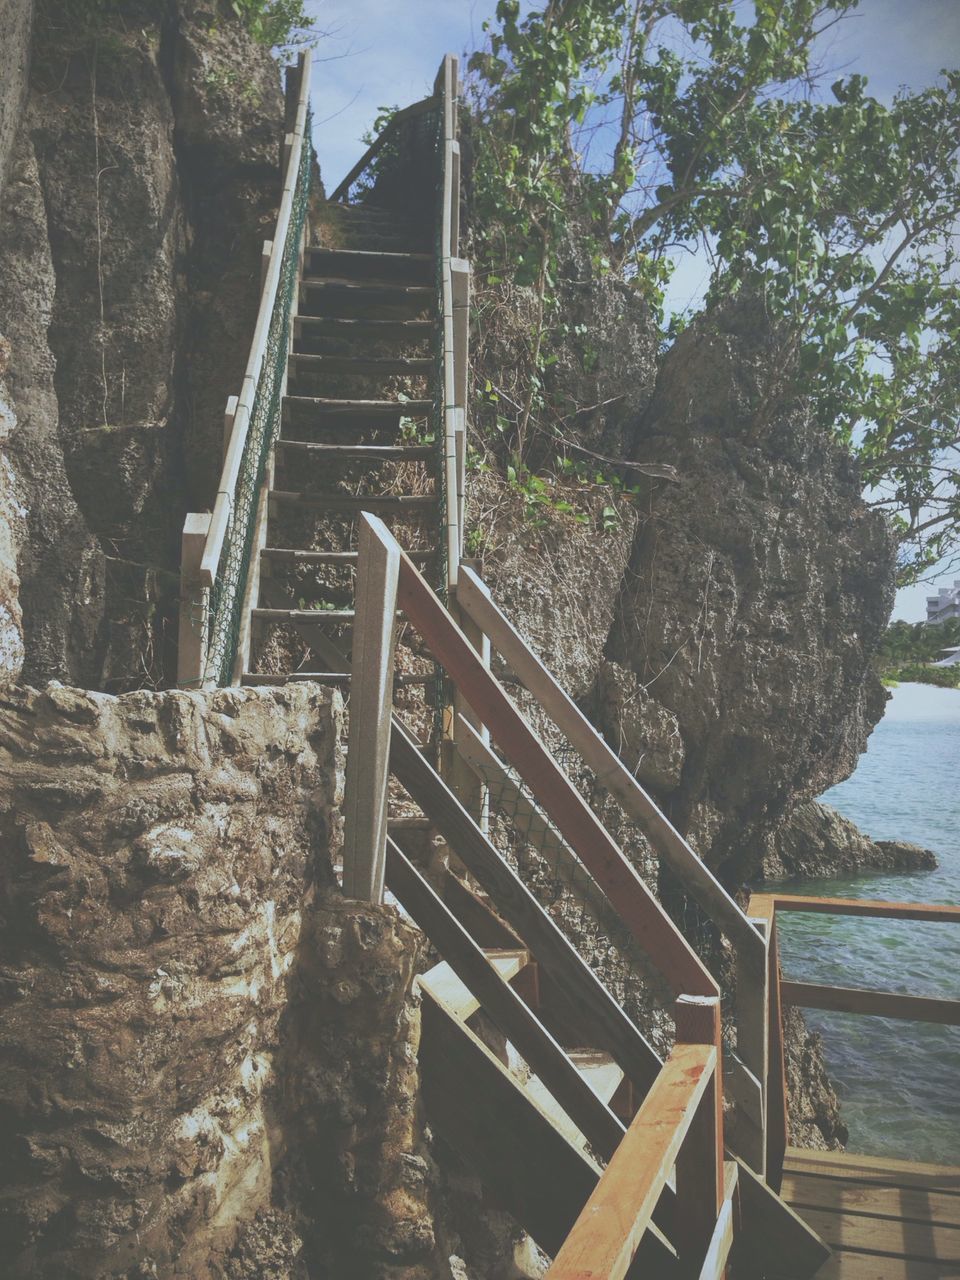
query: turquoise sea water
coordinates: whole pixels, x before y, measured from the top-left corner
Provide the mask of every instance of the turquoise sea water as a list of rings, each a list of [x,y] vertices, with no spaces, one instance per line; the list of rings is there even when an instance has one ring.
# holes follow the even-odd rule
[[[793,881],[778,887],[778,892],[960,904],[960,691],[908,684],[897,688],[852,777],[826,793],[823,799],[876,839],[906,839],[933,849],[940,861],[938,870],[901,875],[871,874],[850,878]],[[808,1023],[823,1035],[829,1072],[840,1096],[851,1151],[960,1165],[960,1028],[807,1010]],[[794,979],[960,999],[960,924],[928,924],[781,913],[779,919],[783,973]]]

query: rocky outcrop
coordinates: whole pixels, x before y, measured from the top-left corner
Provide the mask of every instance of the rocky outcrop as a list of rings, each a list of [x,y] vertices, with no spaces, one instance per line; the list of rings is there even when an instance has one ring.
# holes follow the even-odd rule
[[[757,871],[766,841],[796,802],[814,797],[851,772],[886,699],[870,663],[893,601],[894,543],[883,519],[864,506],[855,465],[796,404],[764,423],[758,420],[763,370],[775,355],[769,327],[760,309],[742,304],[699,320],[681,335],[664,360],[653,397],[637,429],[634,456],[676,465],[679,484],[651,483],[607,646],[607,657],[632,670],[646,693],[677,719],[684,750],[682,777],[668,799],[671,817],[695,844],[699,853],[732,884]]]
[[[18,129],[23,101],[27,91],[33,12],[33,0],[0,0],[0,31],[3,37],[0,43],[0,196],[2,196],[8,160]]]
[[[909,872],[934,869],[938,866],[936,855],[932,851],[906,841],[874,841],[863,833],[849,820],[827,805],[812,801],[798,807],[778,830],[763,861],[763,878],[776,879],[847,875],[868,871]]]
[[[5,851],[0,942],[0,1109],[4,1160],[0,1250],[9,1277],[217,1276],[242,1227],[248,1256],[256,1233],[267,1238],[274,1178],[295,1133],[277,1098],[282,1019],[299,963],[303,917],[312,885],[331,883],[330,849],[340,788],[340,695],[301,684],[282,691],[225,690],[212,694],[135,692],[119,698],[53,685],[7,694],[0,703],[0,837]]]
[[[13,139],[0,222],[0,330],[10,346],[6,385],[13,424],[4,443],[13,495],[0,494],[0,522],[11,508],[24,514],[7,522],[18,564],[25,645],[25,679],[39,684],[56,677],[87,687],[115,690],[165,682],[172,670],[180,528],[185,510],[209,507],[219,466],[224,402],[240,385],[257,305],[260,245],[279,195],[277,157],[283,117],[277,65],[220,6],[189,0],[170,6],[169,16],[134,1],[100,10],[96,22],[64,20],[57,5],[48,0],[37,7],[28,96]]]

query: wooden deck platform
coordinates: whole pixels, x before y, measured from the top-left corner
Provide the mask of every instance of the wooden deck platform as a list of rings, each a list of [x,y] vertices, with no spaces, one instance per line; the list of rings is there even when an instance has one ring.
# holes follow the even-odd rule
[[[832,1152],[828,1153],[788,1148],[784,1169],[783,1196],[833,1250],[833,1257],[817,1272],[817,1280],[936,1280],[960,1276],[960,1168]]]

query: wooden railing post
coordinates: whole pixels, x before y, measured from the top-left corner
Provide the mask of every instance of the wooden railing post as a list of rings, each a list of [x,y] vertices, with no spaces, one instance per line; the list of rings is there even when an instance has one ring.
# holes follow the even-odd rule
[[[751,1077],[749,1084],[759,1091],[759,1116],[738,1100],[736,1153],[761,1177],[766,1174],[766,1104],[769,1068],[769,938],[770,920],[756,908],[750,908],[747,915],[763,940],[763,952],[737,949],[736,1004],[737,1056]]]
[[[766,1181],[773,1190],[780,1192],[784,1161],[788,1139],[787,1091],[781,995],[780,987],[781,977],[776,915],[774,911],[771,915],[768,943],[768,1069],[765,1093],[766,1143]]]
[[[202,688],[206,664],[209,599],[209,589],[201,581],[200,566],[205,542],[211,519],[210,513],[191,513],[186,516],[182,533],[177,681],[180,688]]]
[[[377,903],[382,901],[385,868],[390,734],[393,694],[395,627],[400,548],[381,520],[364,512],[360,517],[352,662],[352,673],[344,806],[343,890],[346,897]]]
[[[678,1222],[676,1240],[682,1276],[696,1280],[711,1243],[724,1197],[723,1155],[724,1151],[720,1002],[718,997],[680,995],[674,1007],[677,1044],[715,1046],[716,1062],[713,1080],[700,1102],[685,1141],[678,1154],[676,1167]]]

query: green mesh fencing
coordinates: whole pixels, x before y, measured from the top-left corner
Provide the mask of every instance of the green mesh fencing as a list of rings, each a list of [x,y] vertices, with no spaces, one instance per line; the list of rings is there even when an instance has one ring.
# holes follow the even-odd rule
[[[300,244],[309,201],[312,157],[311,118],[308,111],[291,213],[281,260],[280,279],[269,326],[266,350],[255,392],[236,488],[232,498],[228,526],[210,600],[207,656],[204,680],[220,686],[231,684],[237,651],[245,591],[251,560],[257,506],[264,477],[266,461],[279,430],[282,390],[290,339],[291,314],[298,277]]]

